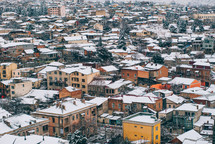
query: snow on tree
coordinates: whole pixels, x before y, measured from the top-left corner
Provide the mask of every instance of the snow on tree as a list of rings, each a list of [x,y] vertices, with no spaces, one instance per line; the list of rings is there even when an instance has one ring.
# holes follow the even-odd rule
[[[154,54],[152,58],[152,60],[154,63],[163,64],[164,62],[164,58],[162,58],[160,53],[158,52]]]
[[[87,144],[87,138],[83,135],[82,134],[80,130],[76,130],[73,134],[69,133],[67,137],[67,140],[69,140],[69,144]]]

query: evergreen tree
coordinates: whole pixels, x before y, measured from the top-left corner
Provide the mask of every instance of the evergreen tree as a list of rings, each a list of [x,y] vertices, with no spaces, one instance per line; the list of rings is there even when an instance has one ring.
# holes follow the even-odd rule
[[[175,26],[171,25],[169,29],[171,31],[169,32],[176,33],[177,33],[177,28]]]
[[[160,52],[159,54],[158,52],[154,54],[152,58],[152,60],[154,63],[163,64],[164,62],[164,58],[162,58]]]
[[[87,138],[86,137],[82,135],[81,131],[77,130],[72,134],[70,134],[72,133],[68,134],[67,139],[69,140],[69,144],[87,144]]]
[[[34,29],[34,25],[30,24],[29,23],[26,27],[27,32],[28,31],[32,31]]]
[[[112,53],[111,53],[108,51],[106,51],[108,50],[103,47],[101,47],[97,49],[97,56],[101,63],[105,64],[106,62],[108,64],[112,62],[113,60],[113,58]]]
[[[179,20],[177,24],[179,34],[180,33],[186,33],[187,22],[183,20]]]
[[[169,22],[167,20],[163,20],[163,27],[164,29],[168,29],[169,25]]]
[[[97,47],[102,47],[103,46],[102,42],[102,38],[100,36],[99,41],[99,43],[98,41]]]

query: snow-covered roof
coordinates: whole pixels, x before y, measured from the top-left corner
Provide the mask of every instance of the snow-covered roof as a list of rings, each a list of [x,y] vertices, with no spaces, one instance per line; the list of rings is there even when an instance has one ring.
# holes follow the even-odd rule
[[[108,100],[108,98],[102,97],[96,97],[93,99],[88,101],[91,103],[96,103],[97,105],[98,106],[102,104],[106,101]]]
[[[194,122],[194,126],[200,127],[207,123],[208,124],[214,125],[214,120],[210,117],[212,116],[200,116],[199,120],[195,123]]]
[[[204,108],[205,106],[206,105],[198,104],[190,103],[187,103],[183,104],[174,110],[181,111],[186,111],[195,112],[199,111],[199,110]]]
[[[66,140],[59,138],[49,136],[35,135],[20,136],[10,135],[7,134],[3,136],[0,139],[0,143],[3,144],[30,144],[28,143],[35,144],[39,144],[37,143],[44,144],[69,144],[68,140]]]
[[[148,63],[144,68],[146,70],[150,70],[148,71],[153,70],[158,70],[164,65],[152,63]]]
[[[144,123],[153,124],[161,121],[159,120],[161,119],[158,119],[151,114],[141,113],[136,113],[134,114],[129,116],[123,119],[124,120],[132,122],[137,122]]]
[[[99,70],[92,68],[88,66],[78,66],[80,67],[76,67],[61,69],[60,71],[67,73],[69,73],[69,74],[74,72],[78,72],[86,75],[89,75],[93,73],[98,73],[99,71]]]
[[[72,37],[64,37],[65,41],[74,41],[87,40],[87,37],[85,36],[74,36]]]
[[[64,109],[56,106],[52,106],[48,108],[37,111],[34,113],[39,113],[49,115],[49,114],[54,115],[63,115],[78,111],[79,110],[84,109],[88,109],[97,105],[95,103],[91,103],[87,101],[86,102],[82,102],[82,101],[78,99],[74,100],[76,99],[71,99],[71,100],[64,102],[60,103],[66,108]]]
[[[205,114],[212,114],[210,115],[215,116],[215,108],[203,108],[202,113]]]
[[[173,108],[169,108],[165,109],[159,112],[159,114],[166,114],[171,112],[175,109]]]
[[[203,138],[202,137],[199,133],[192,129],[193,130],[190,130],[178,136],[177,139],[181,141],[182,143],[185,139],[196,140]]]
[[[111,65],[110,66],[106,66],[100,67],[103,69],[108,72],[114,71],[118,71],[118,70],[115,66]]]
[[[214,101],[215,99],[215,93],[211,93],[211,94],[202,95],[202,96],[194,98],[194,99],[199,100],[212,101]]]
[[[193,93],[191,94],[205,95],[210,94],[210,93],[206,91],[202,88],[198,87],[193,87],[195,88],[189,88],[182,91],[180,92],[184,93],[188,93],[190,94]]]
[[[173,96],[168,96],[165,98],[177,104],[182,104],[185,100],[183,97],[175,95],[171,95]]]
[[[71,86],[68,86],[64,88],[66,89],[66,90],[70,92],[71,92],[75,91],[80,90],[76,88]]]
[[[58,66],[56,67],[60,66],[64,66],[64,64],[59,62],[52,62],[47,65],[52,66]]]
[[[9,117],[11,114],[9,112],[4,109],[0,107],[0,119],[2,119],[4,117]]]
[[[46,102],[48,99],[53,98],[55,97],[53,96],[59,94],[59,91],[53,90],[44,90],[36,89],[32,89],[29,93],[23,96],[23,98],[26,102],[28,98],[31,102],[32,98],[36,100],[41,100],[39,101]]]
[[[175,84],[178,85],[182,84],[183,85],[190,85],[196,80],[191,78],[175,77],[175,78],[167,83],[171,84]]]
[[[132,82],[128,80],[127,80],[122,79],[118,80],[114,82],[107,85],[108,88],[114,89],[121,88],[119,87],[124,86],[132,83]]]
[[[111,83],[113,81],[109,80],[94,80],[88,85],[101,86],[105,86]]]
[[[19,115],[15,115],[4,119],[4,121],[0,122],[1,129],[0,130],[0,134],[1,134],[17,129],[21,127],[25,127],[30,125],[33,124],[44,121],[46,121],[49,119],[41,118],[37,118],[30,115],[24,114],[17,114]],[[6,120],[7,124],[8,122],[10,126],[8,126],[5,122]]]

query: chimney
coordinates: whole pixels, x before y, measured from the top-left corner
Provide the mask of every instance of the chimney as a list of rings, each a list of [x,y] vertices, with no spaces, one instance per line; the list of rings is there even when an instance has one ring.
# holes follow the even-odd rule
[[[73,104],[76,105],[76,101],[74,99]]]
[[[199,107],[197,104],[197,107],[196,105],[198,111]]]
[[[85,99],[82,99],[81,102],[85,104]]]

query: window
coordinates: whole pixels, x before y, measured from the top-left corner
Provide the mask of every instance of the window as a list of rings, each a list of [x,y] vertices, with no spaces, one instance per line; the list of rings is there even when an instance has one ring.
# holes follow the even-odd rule
[[[114,109],[115,108],[115,104],[113,102],[112,104],[112,108]]]
[[[66,127],[64,130],[66,133],[69,132],[69,127]]]
[[[85,79],[82,79],[82,82],[85,82]]]
[[[129,74],[127,74],[127,77],[129,77]]]
[[[65,123],[68,123],[69,121],[67,117],[65,120]]]
[[[11,89],[14,89],[14,86],[11,86]]]
[[[171,108],[171,105],[169,105],[169,108]]]
[[[62,75],[62,72],[60,70],[59,75]]]
[[[52,118],[52,122],[55,123],[55,118]]]
[[[57,74],[57,71],[55,71],[54,74]]]
[[[55,81],[57,81],[57,77],[55,77]]]
[[[158,125],[156,128],[156,131],[158,131]]]
[[[76,119],[78,119],[78,114],[76,114]]]
[[[137,126],[133,126],[136,128],[137,128]]]
[[[136,78],[136,74],[134,74],[135,79]]]
[[[19,75],[20,75],[19,71],[18,74]]]
[[[39,128],[36,128],[36,132],[39,133]]]
[[[123,72],[123,77],[125,75]]]
[[[24,83],[22,86],[24,87]]]
[[[121,104],[118,104],[118,108],[121,109]]]
[[[85,88],[85,85],[82,85],[82,88]]]
[[[137,135],[134,136],[137,137]]]
[[[52,77],[49,77],[50,80],[52,80]]]
[[[12,90],[12,94],[15,94],[14,90],[13,92]]]
[[[143,129],[143,127],[140,128]]]
[[[72,120],[74,120],[75,119],[73,115]]]
[[[43,126],[43,131],[45,131],[43,132],[48,131],[48,125],[44,125],[46,126]]]
[[[156,141],[158,139],[158,135],[156,135]]]
[[[65,83],[67,80],[67,78],[64,78]]]
[[[55,131],[55,127],[53,127],[53,133],[57,132]]]

